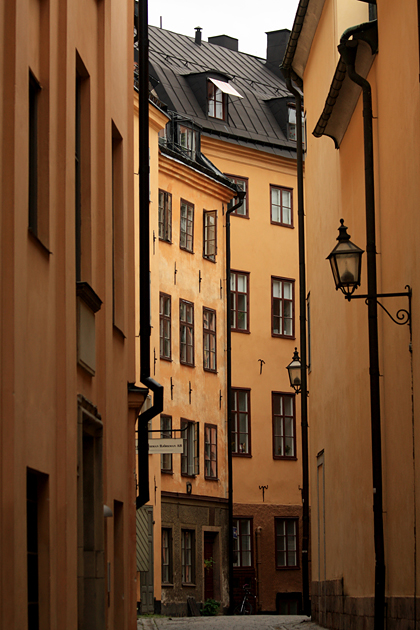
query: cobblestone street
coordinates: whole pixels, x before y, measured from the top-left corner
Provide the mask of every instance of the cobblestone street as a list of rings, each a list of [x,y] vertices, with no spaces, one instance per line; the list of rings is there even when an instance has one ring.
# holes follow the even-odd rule
[[[221,616],[207,617],[157,618],[143,617],[138,619],[137,626],[137,630],[320,630],[320,627],[309,618],[304,616],[251,615],[253,616]]]

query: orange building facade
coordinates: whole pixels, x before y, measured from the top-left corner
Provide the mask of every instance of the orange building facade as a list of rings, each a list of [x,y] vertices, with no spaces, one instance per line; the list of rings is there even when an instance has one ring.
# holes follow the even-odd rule
[[[183,446],[183,453],[149,455],[150,502],[142,510],[153,514],[153,562],[151,557],[148,571],[140,571],[140,584],[153,583],[153,599],[147,602],[147,588],[140,589],[142,612],[155,607],[169,614],[188,615],[187,597],[192,596],[199,602],[216,598],[224,608],[228,606],[227,529],[228,516],[227,497],[226,365],[226,329],[224,213],[235,192],[235,186],[216,169],[206,169],[172,150],[158,138],[172,118],[162,110],[163,104],[149,104],[151,255],[151,352],[154,359],[153,376],[165,389],[164,411],[150,423],[149,442],[162,438],[179,438]],[[153,577],[149,572],[153,564]]]
[[[0,16],[1,50],[0,110],[1,166],[1,306],[0,557],[0,625],[4,628],[132,628],[136,627],[134,543],[135,456],[134,441],[135,418],[147,392],[129,393],[128,383],[135,382],[134,299],[132,56],[132,6],[119,0],[101,4],[92,0],[67,2],[30,0],[4,3]]]
[[[233,309],[237,305],[236,318],[232,319],[233,477],[234,524],[237,536],[234,541],[234,596],[240,600],[242,587],[247,583],[254,589],[259,610],[296,614],[301,608],[302,579],[299,556],[302,516],[300,491],[302,470],[299,402],[290,386],[286,369],[298,344],[298,335],[297,220],[296,161],[205,138],[202,148],[221,170],[246,183],[247,195],[242,214],[235,212],[231,219],[231,254]],[[283,205],[281,216],[277,214],[277,190],[290,207]],[[246,307],[243,315],[241,301]]]
[[[419,623],[418,580],[419,561],[416,543],[419,477],[417,463],[419,451],[417,407],[419,360],[416,350],[418,295],[416,244],[419,195],[419,18],[417,1],[394,3],[383,0],[371,3],[343,0],[301,2],[284,62],[304,90],[308,135],[306,175],[307,263],[310,300],[310,427],[312,498],[312,616],[324,627],[339,628],[417,628]],[[367,251],[363,255],[361,285],[353,296],[370,294],[368,275],[372,269],[372,257],[376,262],[376,295],[412,292],[412,296],[377,297],[379,302],[393,316],[395,323],[382,308],[377,307],[379,369],[376,373],[368,322],[372,312],[363,299],[346,300],[336,291],[326,258],[332,250],[342,218],[354,243]],[[369,149],[364,130],[364,124],[372,124],[373,169],[369,169]],[[365,93],[351,79],[351,55]],[[373,190],[376,230],[366,218],[372,216],[369,190]],[[375,400],[375,382],[379,382],[379,405]],[[368,109],[371,86],[372,110]],[[411,321],[406,322],[411,305]]]
[[[150,501],[143,509],[155,523],[149,531],[149,568],[153,552],[154,576],[144,563],[140,572],[141,610],[157,610],[174,615],[187,614],[187,598],[192,595],[200,606],[209,598],[218,600],[225,610],[229,603],[229,546],[233,557],[232,603],[242,600],[242,586],[248,583],[256,597],[254,611],[297,614],[302,606],[301,540],[302,534],[302,469],[299,401],[290,387],[286,368],[299,344],[296,155],[294,101],[277,72],[281,59],[272,44],[286,45],[288,31],[277,31],[268,36],[269,60],[254,59],[237,52],[237,40],[223,36],[204,43],[199,32],[194,39],[150,27],[150,81],[153,103],[149,107],[151,253],[152,377],[165,387],[164,410],[153,422],[149,439],[172,436],[184,439],[184,452],[166,456],[149,455]],[[226,219],[238,189],[246,192],[246,201],[230,215],[231,233],[230,261],[232,390],[233,532],[229,537],[227,340]],[[225,67],[214,71],[218,51],[231,56],[229,63],[240,70],[234,78]],[[217,247],[209,253],[205,242],[213,215],[216,221]],[[240,98],[252,102],[256,115],[244,124]],[[258,106],[253,98],[252,75],[260,77],[264,97],[257,91]],[[180,73],[178,60],[188,52],[188,63]],[[183,339],[193,339],[190,350]],[[273,137],[266,131],[272,125]]]

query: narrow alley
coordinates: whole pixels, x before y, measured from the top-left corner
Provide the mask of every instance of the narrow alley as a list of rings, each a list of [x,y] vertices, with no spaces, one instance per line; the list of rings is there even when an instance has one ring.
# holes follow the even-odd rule
[[[202,617],[183,617],[179,618],[163,617],[140,617],[137,622],[137,630],[299,630],[319,630],[322,628],[314,622],[308,617],[304,616],[252,615],[250,616],[224,616]]]

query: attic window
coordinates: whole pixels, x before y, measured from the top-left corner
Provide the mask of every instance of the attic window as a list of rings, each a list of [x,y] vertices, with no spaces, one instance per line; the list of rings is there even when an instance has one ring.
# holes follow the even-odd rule
[[[297,141],[296,118],[296,109],[294,104],[288,104],[288,140]],[[302,144],[305,145],[305,118],[303,110],[301,115],[302,133]]]
[[[197,149],[199,148],[199,133],[187,126],[183,125],[179,125],[179,145],[186,151],[190,154],[191,159],[195,159]]]
[[[243,98],[232,85],[226,82],[210,78],[208,79],[208,116],[222,120],[226,120],[227,100],[227,94],[239,98]]]

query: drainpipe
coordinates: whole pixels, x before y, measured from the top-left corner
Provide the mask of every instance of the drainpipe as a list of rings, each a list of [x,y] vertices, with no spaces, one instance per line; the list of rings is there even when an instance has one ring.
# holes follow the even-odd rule
[[[385,570],[384,547],[382,471],[381,424],[380,403],[379,368],[377,300],[373,298],[368,300],[369,363],[370,385],[371,425],[372,453],[373,495],[375,567],[374,626],[374,630],[383,630],[384,625],[385,599]],[[346,30],[340,41],[338,49],[346,65],[349,78],[362,88],[363,96],[365,187],[367,254],[367,271],[368,295],[377,296],[376,242],[373,149],[372,108],[371,86],[368,81],[355,72],[355,63],[358,44],[356,40],[349,41],[350,36],[358,34],[363,35],[364,25]]]
[[[230,240],[230,217],[231,213],[241,206],[244,200],[246,195],[245,191],[238,190],[237,194],[238,202],[231,208],[226,211],[226,273],[227,315],[227,429],[228,461],[228,541],[229,583],[229,614],[233,614],[234,609],[233,588],[233,486],[232,455],[232,445],[231,441],[232,427],[232,397],[231,374],[231,303],[230,280],[231,273],[230,262],[230,255],[231,251]]]
[[[291,83],[290,68],[282,68],[288,90],[295,96],[296,110],[296,121],[297,139],[296,143],[297,155],[298,214],[298,241],[299,263],[299,304],[300,338],[301,376],[301,430],[302,452],[302,581],[303,611],[307,616],[311,616],[311,604],[309,594],[309,557],[308,559],[310,529],[309,516],[309,484],[308,461],[308,408],[307,369],[307,342],[306,319],[306,272],[305,249],[304,201],[303,192],[303,159],[301,115],[302,107],[302,95]]]
[[[150,377],[150,343],[151,329],[150,316],[151,308],[150,285],[150,228],[149,205],[150,201],[149,184],[149,84],[148,57],[148,5],[147,0],[138,0],[138,19],[137,24],[139,55],[139,246],[140,252],[139,267],[140,285],[139,289],[140,311],[140,360],[141,366],[140,381],[153,392],[153,405],[138,416],[138,471],[139,475],[138,492],[136,503],[137,509],[149,501],[148,464],[148,422],[163,411],[163,386]]]

